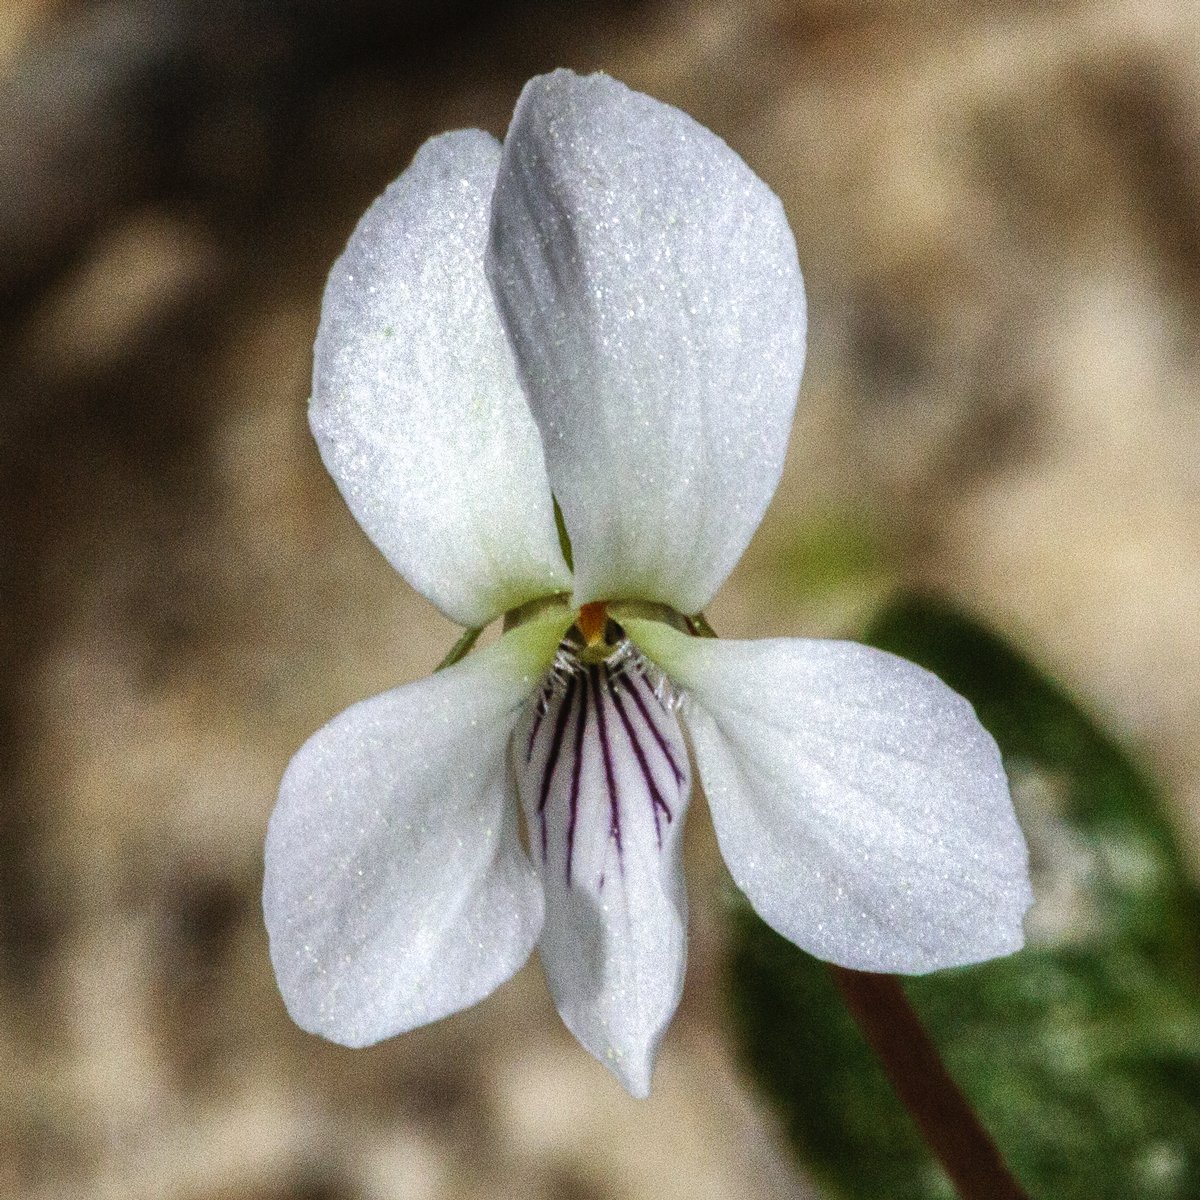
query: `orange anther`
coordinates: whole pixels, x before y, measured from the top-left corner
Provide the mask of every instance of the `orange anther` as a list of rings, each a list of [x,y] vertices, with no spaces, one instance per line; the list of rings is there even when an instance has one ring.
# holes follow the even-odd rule
[[[591,645],[602,639],[607,622],[607,602],[602,601],[588,603],[581,606],[577,622],[579,630],[583,635],[587,644]]]

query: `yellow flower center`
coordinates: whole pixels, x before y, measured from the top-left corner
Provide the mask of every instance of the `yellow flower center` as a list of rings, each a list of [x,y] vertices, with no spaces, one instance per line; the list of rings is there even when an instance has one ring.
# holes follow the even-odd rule
[[[584,639],[587,646],[594,646],[603,640],[608,619],[607,609],[608,601],[596,601],[581,605],[577,620],[577,626]]]

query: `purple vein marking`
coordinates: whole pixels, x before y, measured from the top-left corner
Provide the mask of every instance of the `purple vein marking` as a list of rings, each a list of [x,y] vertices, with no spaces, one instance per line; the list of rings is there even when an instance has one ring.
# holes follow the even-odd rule
[[[677,764],[668,744],[649,712],[639,687],[640,676],[620,675],[620,681],[629,693],[671,769],[677,783],[683,783],[684,773]]]
[[[546,761],[543,766],[538,808],[540,825],[542,857],[544,863],[547,859],[547,827],[546,808],[552,782],[559,758],[566,727],[570,714],[577,684],[577,677],[572,675],[568,681],[567,688],[561,700],[561,705],[557,714],[550,747]]]
[[[599,738],[601,746],[610,811],[610,826],[609,833],[616,846],[619,865],[623,876],[623,856],[620,808],[613,764],[612,749],[608,731],[607,716],[603,692],[600,686],[600,669],[594,666],[589,669],[589,678],[595,698]],[[606,670],[605,675],[605,690],[615,699],[615,692]]]
[[[578,806],[583,758],[583,746],[587,727],[589,687],[586,678],[580,693],[579,714],[576,730],[570,792],[567,835],[566,880],[567,885],[571,885],[573,849],[578,810]]]
[[[537,703],[534,720],[531,727],[528,741],[526,761],[527,765],[531,761],[533,750],[538,732],[549,707],[549,703],[552,693],[549,682],[543,684]]]
[[[673,818],[672,810],[663,797],[657,785],[650,768],[643,748],[617,690],[613,688],[610,693],[640,769],[652,802],[652,810],[658,847],[662,847],[661,814],[669,824]]]

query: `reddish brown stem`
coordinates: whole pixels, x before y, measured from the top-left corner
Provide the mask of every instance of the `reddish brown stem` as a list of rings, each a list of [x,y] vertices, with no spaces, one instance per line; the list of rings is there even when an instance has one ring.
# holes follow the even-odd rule
[[[955,1186],[962,1200],[1029,1200],[1028,1195],[1015,1180],[969,1102],[944,1067],[939,1054],[912,1007],[899,981],[894,976],[851,971],[831,964],[830,971],[849,1008],[927,1144]]]

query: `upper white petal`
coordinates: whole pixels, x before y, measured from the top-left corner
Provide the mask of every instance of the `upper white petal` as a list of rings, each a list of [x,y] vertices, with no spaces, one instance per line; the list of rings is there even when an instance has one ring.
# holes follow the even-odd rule
[[[571,586],[559,547],[540,439],[516,378],[513,359],[483,272],[488,213],[501,148],[480,130],[444,134],[424,144],[410,166],[367,211],[329,276],[316,344],[310,422],[325,462],[360,524],[397,570],[451,619],[476,626],[533,597]]]
[[[720,139],[681,112],[606,78],[558,72],[531,80],[521,95],[506,142],[495,193],[488,272],[516,353],[529,402],[543,436],[551,483],[573,542],[577,602],[618,597],[661,601],[689,614],[704,607],[740,557],[778,484],[804,358],[805,302],[794,242],[778,199]]]
[[[437,675],[352,706],[307,740],[287,769],[267,832],[263,902],[274,969],[289,1012],[300,1026],[346,1045],[363,1046],[476,1003],[521,967],[539,935],[543,909],[541,886],[519,841],[507,759],[508,742],[524,701],[545,667],[562,627],[528,625]]]
[[[636,1096],[647,1096],[657,1048],[680,999],[686,956],[686,901],[680,863],[681,835],[690,786],[686,749],[676,719],[628,660],[618,669],[580,665],[549,680],[542,696],[535,697],[513,741],[514,765],[528,822],[530,852],[545,886],[546,918],[538,949],[558,1011],[578,1040]]]
[[[1022,919],[1031,901],[1025,840],[1015,818],[998,749],[967,702],[925,669],[881,651],[848,642],[792,640],[745,642],[689,639],[661,626],[630,622],[629,631],[689,694],[686,718],[723,855],[735,880],[762,917],[791,941],[820,957],[859,970],[917,973],[1009,954],[1023,944]]]

